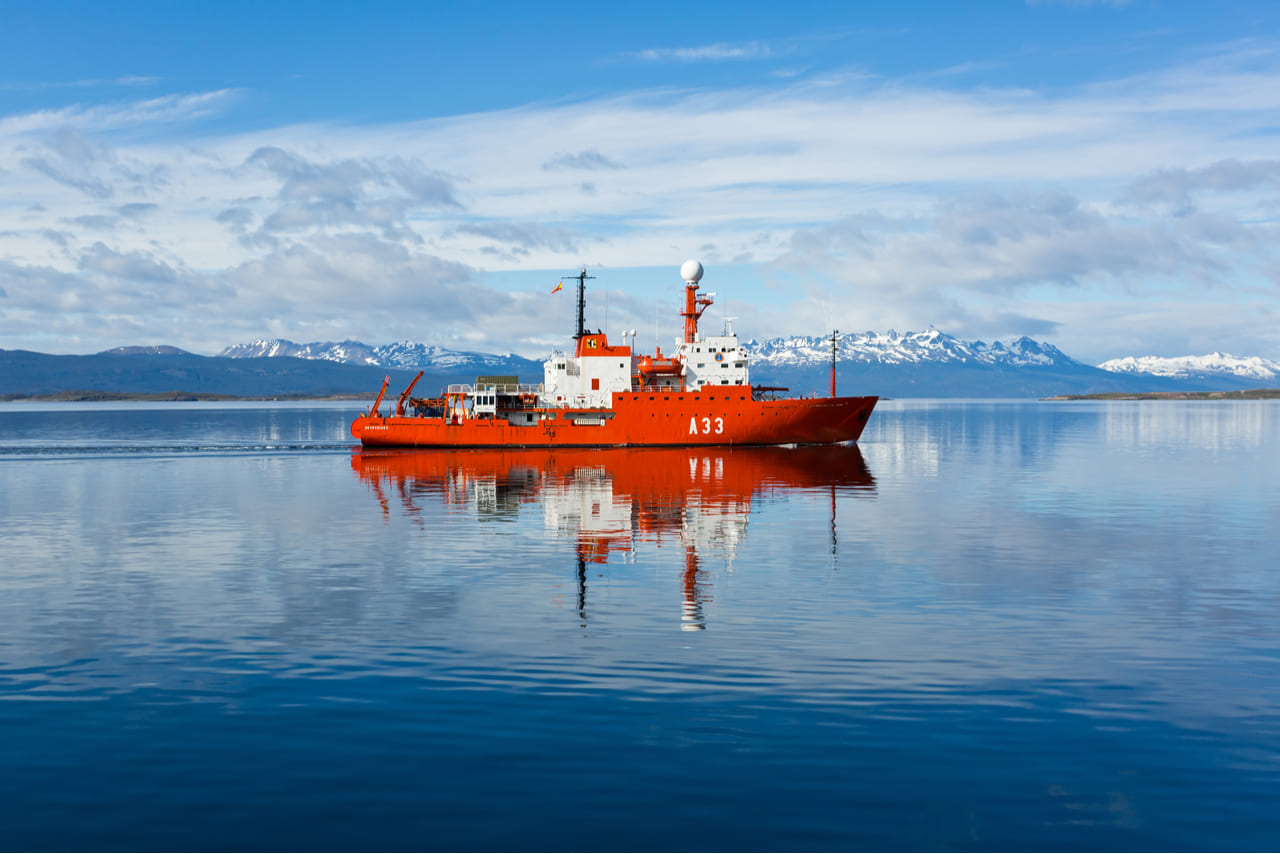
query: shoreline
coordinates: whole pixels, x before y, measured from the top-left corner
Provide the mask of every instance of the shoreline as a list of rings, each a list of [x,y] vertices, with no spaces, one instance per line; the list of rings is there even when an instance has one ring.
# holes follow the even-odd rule
[[[150,393],[107,392],[93,391],[65,391],[53,393],[26,395],[8,394],[0,396],[0,402],[215,402],[260,401],[367,401],[371,396],[367,394],[345,393],[327,395],[291,394],[245,396],[222,394],[177,391]]]
[[[176,391],[148,393],[115,392],[77,390],[42,394],[0,394],[0,403],[17,402],[156,402],[315,401],[368,401],[371,395],[364,393],[307,394],[297,393],[246,396],[211,393]],[[1097,401],[1190,400],[1269,400],[1280,399],[1280,389],[1272,388],[1229,391],[1179,392],[1113,392],[1090,394],[1064,394],[1038,399],[1045,402]]]
[[[1234,391],[1178,392],[1161,392],[1135,393],[1115,392],[1092,394],[1066,394],[1040,399],[1051,402],[1087,400],[1120,401],[1151,400],[1267,400],[1280,399],[1280,389],[1263,388]]]

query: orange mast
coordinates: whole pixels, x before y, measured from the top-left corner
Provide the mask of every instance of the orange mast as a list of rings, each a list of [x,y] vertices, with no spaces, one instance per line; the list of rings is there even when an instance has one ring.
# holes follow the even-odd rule
[[[684,343],[693,343],[696,338],[698,321],[703,313],[712,303],[711,295],[701,296],[697,294],[698,284],[704,272],[702,266],[699,262],[691,260],[685,262],[681,268],[681,274],[686,283],[686,292],[685,309],[680,313],[684,318]]]

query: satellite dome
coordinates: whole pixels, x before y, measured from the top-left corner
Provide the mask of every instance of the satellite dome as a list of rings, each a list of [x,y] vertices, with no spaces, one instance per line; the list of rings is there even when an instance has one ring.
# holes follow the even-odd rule
[[[688,283],[695,283],[699,282],[703,275],[704,270],[700,262],[693,259],[684,262],[680,269],[682,279]]]

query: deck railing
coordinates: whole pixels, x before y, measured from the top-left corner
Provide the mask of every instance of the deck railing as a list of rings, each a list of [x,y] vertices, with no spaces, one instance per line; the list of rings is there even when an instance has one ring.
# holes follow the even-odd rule
[[[539,394],[543,391],[543,384],[515,383],[485,383],[478,388],[470,384],[456,384],[449,385],[447,390],[449,394],[459,394],[472,395],[478,392],[491,393],[502,395]]]

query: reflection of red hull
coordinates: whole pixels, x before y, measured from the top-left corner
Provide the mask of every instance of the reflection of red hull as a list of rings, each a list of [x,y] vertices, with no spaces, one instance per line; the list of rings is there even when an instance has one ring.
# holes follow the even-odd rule
[[[417,518],[427,503],[474,505],[481,514],[509,515],[520,512],[521,505],[541,504],[548,524],[576,539],[577,611],[586,626],[588,566],[606,564],[635,553],[637,542],[674,539],[683,546],[681,630],[706,629],[703,605],[710,600],[709,577],[700,568],[700,555],[734,549],[744,535],[754,497],[796,490],[820,491],[831,499],[831,548],[835,548],[836,495],[841,492],[868,493],[875,483],[856,444],[785,447],[518,450],[396,449],[364,450],[352,456],[352,468],[376,495],[385,515],[391,515],[390,495],[398,496],[408,516]]]
[[[454,425],[442,417],[357,417],[350,428],[353,436],[365,446],[507,448],[828,444],[858,440],[878,399],[866,397],[753,400],[749,393],[719,394],[670,391],[614,394],[612,409],[538,409],[527,411],[529,424],[510,424],[507,419],[467,418]]]
[[[360,452],[352,456],[352,466],[361,479],[377,487],[397,483],[429,488],[449,480],[490,478],[535,492],[543,485],[568,481],[589,473],[609,480],[615,498],[628,497],[644,506],[711,506],[728,502],[749,501],[754,494],[775,490],[826,488],[865,490],[874,487],[874,481],[857,446],[787,448],[781,447],[691,449],[687,448],[524,450],[424,450],[394,449]]]

